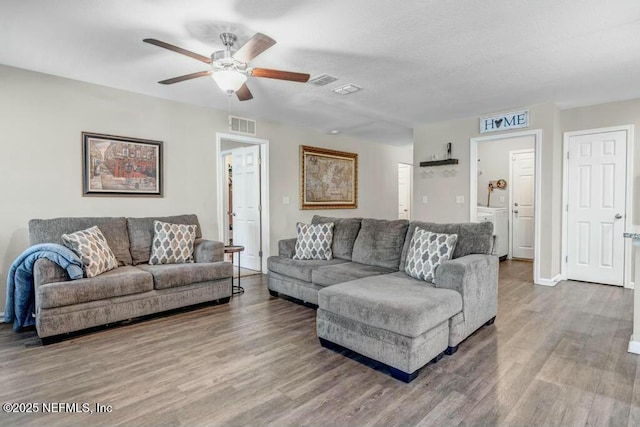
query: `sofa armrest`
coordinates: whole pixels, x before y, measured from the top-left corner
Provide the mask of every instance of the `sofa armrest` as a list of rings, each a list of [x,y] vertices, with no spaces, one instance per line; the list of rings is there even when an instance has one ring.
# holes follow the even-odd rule
[[[34,287],[36,288],[41,285],[49,283],[62,282],[71,280],[66,270],[48,259],[44,258],[41,258],[35,261],[33,272],[34,276]]]
[[[489,253],[491,255],[497,255],[497,251],[498,243],[499,236],[495,235],[492,235],[491,243]]]
[[[295,251],[295,246],[297,239],[295,238],[291,238],[289,239],[284,239],[279,241],[278,244],[279,256],[287,258],[293,258]]]
[[[194,262],[199,263],[207,263],[224,261],[224,243],[200,238],[195,240],[194,247]]]
[[[497,315],[498,293],[498,278],[499,260],[497,256],[480,254],[472,254],[444,262],[437,268],[433,284],[438,288],[445,288],[455,290],[462,295],[465,330],[467,336],[492,318]]]

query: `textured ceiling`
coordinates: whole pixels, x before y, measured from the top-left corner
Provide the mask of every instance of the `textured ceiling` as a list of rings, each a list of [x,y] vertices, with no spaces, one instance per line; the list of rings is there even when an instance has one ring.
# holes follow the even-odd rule
[[[64,0],[0,0],[0,63],[168,99],[226,110],[228,100],[209,77],[166,86],[156,84],[159,80],[207,69],[206,64],[142,42],[142,38],[156,38],[207,56],[222,47],[217,34],[228,30],[237,34],[242,44],[256,32],[267,34],[279,42],[252,62],[252,66],[307,72],[313,77],[326,72],[340,79],[324,87],[252,77],[248,82],[255,99],[242,103],[232,97],[231,113],[250,117],[274,120],[326,132],[336,128],[345,134],[396,145],[412,144],[412,125],[464,117],[545,102],[555,102],[563,108],[640,97],[640,0],[487,0],[483,1],[281,0],[186,0]],[[330,89],[351,82],[363,88],[361,92],[347,96],[335,95]]]

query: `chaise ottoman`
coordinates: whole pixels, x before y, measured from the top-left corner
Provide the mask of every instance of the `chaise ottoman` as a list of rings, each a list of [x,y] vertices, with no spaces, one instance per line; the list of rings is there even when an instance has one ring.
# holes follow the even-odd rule
[[[393,377],[408,383],[418,375],[419,369],[431,361],[438,361],[448,346],[449,328],[449,319],[462,310],[462,296],[454,290],[437,288],[429,283],[415,279],[402,272],[359,279],[324,288],[318,292],[319,307],[317,311],[317,333],[323,346],[329,348],[343,347],[388,366]]]

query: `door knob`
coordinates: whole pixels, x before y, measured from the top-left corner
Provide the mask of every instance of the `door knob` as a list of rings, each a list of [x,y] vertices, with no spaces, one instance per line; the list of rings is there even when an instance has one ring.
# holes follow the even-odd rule
[[[518,204],[519,203],[514,203],[514,207],[515,205],[517,208]]]
[[[615,219],[621,219],[622,217],[622,215],[618,213],[618,214],[615,215]]]
[[[518,210],[513,210],[513,213],[516,214],[518,213]]]

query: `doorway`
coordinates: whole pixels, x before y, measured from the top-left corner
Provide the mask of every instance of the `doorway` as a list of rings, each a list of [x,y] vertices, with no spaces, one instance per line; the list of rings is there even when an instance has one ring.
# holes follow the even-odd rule
[[[537,284],[553,286],[557,281],[540,277],[540,217],[539,213],[540,199],[540,150],[542,131],[538,129],[474,138],[470,140],[470,222],[492,221],[497,238],[496,254],[502,258],[518,258],[531,260],[533,264],[533,282]],[[525,150],[533,153],[533,158],[519,158],[518,153]],[[513,161],[523,164],[516,166],[523,166],[523,172],[513,172]],[[514,250],[514,236],[516,247],[521,247],[523,251]],[[522,195],[519,188],[531,193]],[[516,228],[515,234],[513,228],[514,224]]]
[[[632,126],[619,127],[565,133],[564,149],[563,224],[563,277],[570,280],[577,280],[619,286],[630,286],[630,242],[623,238],[623,232],[631,225],[631,188],[632,178],[630,162],[632,158]]]
[[[411,215],[412,209],[411,205],[412,195],[412,186],[413,166],[409,164],[399,163],[398,166],[398,218],[401,219],[411,220]]]
[[[220,239],[227,245],[231,244],[245,246],[241,257],[234,257],[235,266],[241,259],[241,268],[257,271],[266,271],[266,260],[269,256],[268,205],[268,141],[264,140],[236,135],[217,133],[217,157],[219,161],[218,174],[218,223]]]

